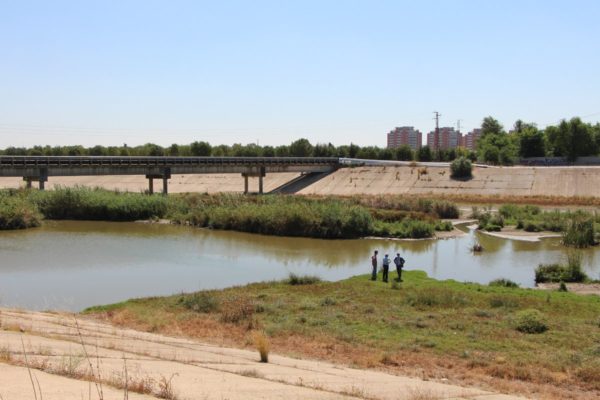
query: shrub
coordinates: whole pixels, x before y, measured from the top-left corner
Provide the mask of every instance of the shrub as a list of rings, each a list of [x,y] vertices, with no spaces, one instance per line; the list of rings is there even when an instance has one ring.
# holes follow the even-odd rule
[[[570,282],[584,282],[589,279],[582,269],[581,263],[582,261],[582,257],[581,253],[574,251],[567,253],[567,265],[557,264],[559,263],[551,264],[540,264],[535,271],[535,282],[540,283],[551,282],[549,283]]]
[[[24,229],[41,225],[42,216],[36,205],[27,200],[24,196],[19,195],[18,193],[2,192],[0,195],[0,230]]]
[[[455,179],[463,179],[472,177],[472,165],[470,160],[465,157],[459,157],[452,162],[450,166],[451,172],[451,177]]]
[[[206,292],[198,292],[190,295],[185,295],[179,298],[179,303],[185,308],[196,312],[207,313],[213,312],[218,310],[219,306],[218,299],[214,296]]]
[[[567,222],[566,230],[563,234],[563,243],[568,246],[572,246],[578,248],[583,248],[594,245],[596,244],[595,237],[594,222],[592,218],[586,218],[578,216],[575,216]]]
[[[502,278],[498,279],[496,279],[490,282],[489,286],[501,287],[514,288],[518,288],[519,286],[518,284],[508,279]]]
[[[451,202],[443,200],[434,201],[432,207],[435,214],[440,218],[455,219],[459,217],[459,210],[457,205]]]
[[[317,276],[313,276],[305,275],[302,276],[294,274],[295,273],[290,273],[287,283],[291,285],[306,285],[321,282],[321,278]]]
[[[529,309],[518,312],[516,315],[515,322],[515,329],[521,332],[531,334],[537,334],[542,333],[548,330],[548,326],[544,319],[543,315],[537,310],[533,309]]]
[[[246,320],[252,317],[255,311],[255,307],[251,299],[245,296],[232,296],[222,301],[221,307],[221,321],[229,323],[238,323],[244,320]]]

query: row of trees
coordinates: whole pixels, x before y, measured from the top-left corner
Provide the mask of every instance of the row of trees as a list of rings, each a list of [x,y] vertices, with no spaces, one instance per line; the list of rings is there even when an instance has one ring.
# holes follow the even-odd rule
[[[372,146],[361,147],[355,144],[336,146],[330,143],[313,145],[306,139],[299,139],[289,145],[275,146],[261,146],[254,144],[241,144],[213,146],[206,141],[197,141],[187,145],[174,144],[164,147],[150,143],[134,147],[124,146],[95,146],[87,148],[82,146],[36,146],[32,148],[20,148],[10,147],[0,151],[0,155],[75,156],[79,155],[102,156],[237,156],[252,157],[256,156],[271,157],[279,156],[316,157],[341,157],[388,160],[449,161],[462,157],[487,163],[509,165],[521,158],[534,157],[566,157],[570,162],[581,156],[597,155],[600,151],[600,124],[592,125],[575,118],[544,129],[538,129],[535,124],[517,121],[512,131],[508,133],[497,120],[488,116],[482,123],[482,135],[478,141],[476,152],[460,148],[435,151],[426,146],[414,151],[407,146],[391,149]]]
[[[490,116],[483,120],[482,127],[482,135],[478,142],[477,148],[478,160],[488,163],[510,165],[520,158],[539,157],[563,157],[570,161],[575,161],[578,157],[599,155],[600,149],[600,124],[594,124],[585,123],[579,118],[573,118],[569,121],[563,120],[556,126],[549,126],[542,130],[532,123],[526,123],[520,120],[515,123],[512,131],[507,133],[499,122]]]

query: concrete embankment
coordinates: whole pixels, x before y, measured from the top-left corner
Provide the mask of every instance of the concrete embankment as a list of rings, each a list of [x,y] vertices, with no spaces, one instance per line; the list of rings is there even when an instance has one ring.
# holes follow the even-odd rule
[[[333,195],[422,194],[445,195],[520,196],[600,197],[600,167],[474,167],[473,178],[468,180],[451,180],[448,167],[430,166],[370,166],[343,168],[329,175],[301,190],[299,194]],[[195,192],[242,192],[244,187],[243,178],[238,174],[207,174],[203,175],[174,175],[169,182],[170,193]],[[149,184],[144,176],[87,176],[85,177],[50,177],[46,187],[51,188],[55,185],[68,186],[80,185],[138,192],[146,190]],[[268,192],[298,177],[297,173],[273,173],[265,176],[265,192]],[[0,188],[24,186],[20,178],[0,178]],[[258,191],[258,183],[256,179],[250,179],[250,191]]]
[[[487,168],[475,167],[473,171],[473,178],[468,180],[455,180],[450,178],[450,172],[448,167],[366,166],[365,167],[343,168],[299,192],[303,194],[332,195],[379,194],[411,194],[509,196],[529,196],[596,197],[600,196],[600,167],[564,167],[560,168],[546,167],[491,167]]]
[[[429,399],[516,400],[522,397],[497,394],[482,390],[386,374],[381,372],[360,370],[323,362],[303,360],[271,355],[269,364],[258,362],[258,352],[215,346],[184,339],[118,328],[69,314],[52,314],[0,309],[1,326],[0,337],[0,399],[33,399],[35,389],[38,397],[46,400],[95,399],[116,399],[120,398],[143,399],[167,398],[172,399],[347,399],[398,400]],[[126,380],[145,394],[130,393],[125,395],[121,387]],[[102,387],[96,386],[96,381],[103,381]],[[26,366],[32,367],[31,376]]]

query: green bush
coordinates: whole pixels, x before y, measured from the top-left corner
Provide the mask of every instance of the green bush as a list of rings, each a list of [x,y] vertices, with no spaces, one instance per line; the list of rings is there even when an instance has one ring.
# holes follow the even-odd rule
[[[199,292],[188,295],[182,295],[179,299],[178,303],[187,309],[197,312],[206,313],[217,311],[219,307],[218,299],[214,296],[206,292]]]
[[[519,286],[518,284],[508,279],[502,278],[498,279],[496,279],[490,282],[489,286],[501,287],[514,288],[518,288]]]
[[[557,264],[559,263],[551,264],[540,264],[535,271],[535,283],[544,283],[548,282],[552,283],[567,282],[584,282],[589,279],[583,271],[581,266],[582,258],[581,253],[577,252],[570,252],[567,256],[567,265]]]
[[[459,210],[456,204],[448,201],[443,200],[433,201],[432,207],[433,211],[437,216],[439,218],[451,219],[455,219],[459,218]]]
[[[291,285],[306,285],[321,282],[321,278],[317,276],[312,276],[306,275],[302,276],[294,274],[295,273],[290,273],[287,283]]]
[[[451,172],[451,177],[455,179],[464,179],[472,177],[472,164],[470,160],[465,157],[459,157],[452,162],[450,166]]]
[[[563,243],[568,246],[579,248],[585,248],[596,244],[595,236],[594,223],[593,219],[579,216],[575,216],[567,222],[566,229],[563,234]]]
[[[515,326],[516,330],[524,333],[533,334],[537,334],[542,333],[548,330],[548,326],[544,319],[543,315],[537,310],[533,309],[527,309],[521,311],[516,314],[515,322]]]

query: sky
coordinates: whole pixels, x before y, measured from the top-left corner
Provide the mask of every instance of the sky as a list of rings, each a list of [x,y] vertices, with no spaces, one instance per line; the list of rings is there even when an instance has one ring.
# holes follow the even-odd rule
[[[304,0],[300,1],[132,1],[50,1],[0,0],[0,148],[11,146],[56,145],[137,145],[149,142],[165,145],[203,140],[215,144],[252,143],[281,145],[302,137],[316,143],[373,145],[386,146],[386,133],[397,126],[413,126],[425,133],[434,128],[433,111],[441,112],[440,126],[456,126],[458,119],[464,132],[479,126],[484,116],[494,116],[508,129],[519,119],[545,126],[576,115],[593,124],[600,119],[600,1],[471,0],[405,1]]]

